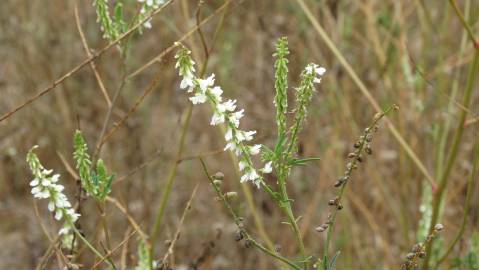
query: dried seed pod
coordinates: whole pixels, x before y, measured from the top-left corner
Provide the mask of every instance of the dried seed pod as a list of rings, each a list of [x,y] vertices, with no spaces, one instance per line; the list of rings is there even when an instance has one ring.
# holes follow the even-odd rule
[[[217,179],[213,181],[213,184],[216,186],[220,186],[222,184],[222,180]]]
[[[223,180],[224,178],[224,174],[222,172],[218,172],[216,173],[211,177],[214,179],[219,180]]]
[[[443,230],[444,228],[445,227],[441,224],[439,223],[434,226],[434,230],[438,231],[438,232]]]
[[[426,257],[426,252],[422,251],[419,253],[419,258],[421,258],[421,259]]]
[[[340,203],[338,203],[337,206],[337,210],[339,210],[343,209],[343,205]]]
[[[274,246],[275,251],[278,253],[281,251],[282,247],[281,245],[277,244]]]
[[[228,199],[232,199],[237,197],[237,192],[226,192],[224,196]]]
[[[342,181],[338,180],[337,180],[334,185],[334,187],[339,187],[344,183]]]
[[[352,158],[356,157],[356,154],[354,152],[350,152],[348,155],[348,158]]]
[[[244,248],[248,248],[252,246],[253,244],[251,240],[250,239],[246,239],[245,242],[244,246],[246,247]]]
[[[420,244],[416,244],[412,247],[411,252],[415,253],[420,251],[421,250],[421,246]]]
[[[415,256],[415,254],[413,253],[408,253],[406,257],[407,260],[412,260]]]
[[[365,149],[365,152],[369,155],[373,154],[372,153],[372,150],[370,146],[371,145],[367,145]]]
[[[353,144],[354,148],[359,148],[361,146],[361,142],[360,141],[356,141],[358,142],[355,142],[354,146]]]
[[[242,231],[240,229],[238,232],[237,230],[235,237],[235,241],[239,242],[240,241],[244,238],[244,235]]]

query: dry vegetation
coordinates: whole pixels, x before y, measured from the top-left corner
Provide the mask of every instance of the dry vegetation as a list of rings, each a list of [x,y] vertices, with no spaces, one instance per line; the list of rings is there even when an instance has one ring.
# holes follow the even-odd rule
[[[131,35],[130,49],[126,58],[115,45],[103,51],[110,42],[102,36],[92,1],[36,0],[3,0],[0,11],[0,269],[62,269],[68,261],[70,267],[109,269],[108,259],[94,267],[99,259],[79,241],[72,257],[68,249],[61,250],[55,239],[60,225],[47,210],[46,203],[32,198],[29,183],[32,177],[24,158],[31,147],[38,144],[37,153],[44,166],[59,173],[67,195],[81,214],[76,226],[103,255],[111,251],[111,261],[119,269],[133,269],[138,263],[139,239],[151,237],[159,207],[171,182],[171,193],[165,202],[164,216],[155,235],[155,259],[166,259],[171,269],[278,269],[287,267],[242,241],[236,242],[237,227],[210,184],[199,159],[200,155],[212,174],[219,171],[225,174],[221,190],[237,192],[238,196],[229,200],[250,235],[259,242],[293,260],[300,259],[300,250],[291,227],[282,223],[287,218],[266,193],[247,182],[241,185],[229,152],[222,151],[225,143],[220,129],[210,126],[211,108],[206,105],[191,107],[185,92],[179,90],[180,79],[177,75],[174,42],[179,40],[190,49],[199,69],[205,65],[205,74],[215,74],[227,97],[235,98],[246,113],[241,128],[258,131],[254,142],[273,147],[276,141],[275,108],[273,104],[275,75],[273,55],[277,39],[285,35],[289,41],[289,100],[294,100],[293,86],[299,85],[299,75],[306,64],[312,61],[328,69],[313,97],[307,120],[299,136],[299,156],[322,158],[293,169],[288,182],[289,195],[308,254],[316,261],[324,252],[326,232],[318,232],[317,227],[325,223],[331,208],[328,203],[338,191],[332,186],[343,173],[354,144],[378,112],[394,104],[401,108],[382,119],[372,145],[372,153],[358,167],[345,190],[329,249],[329,257],[340,250],[335,269],[400,269],[414,244],[426,240],[434,209],[444,229],[426,255],[431,267],[424,265],[422,269],[479,269],[479,186],[473,174],[473,162],[478,158],[479,124],[477,74],[479,2],[471,0],[457,1],[458,15],[453,8],[454,1],[419,0],[397,1],[362,0],[358,1],[271,0],[197,1],[177,0],[170,3],[153,17],[152,28]],[[109,171],[116,173],[111,192],[103,205],[82,193],[73,158],[73,137],[76,129],[81,129],[92,155],[103,159]],[[125,11],[131,16],[137,9],[136,1],[125,1]],[[83,66],[52,87],[53,83],[82,62]],[[106,214],[107,230],[103,230],[101,212]],[[274,173],[264,179],[271,184],[277,181]],[[93,55],[95,67],[83,61]],[[98,155],[93,154],[99,142],[104,142]],[[198,32],[197,24],[207,19]],[[450,246],[450,254],[441,260]],[[103,130],[108,113],[110,119]]]

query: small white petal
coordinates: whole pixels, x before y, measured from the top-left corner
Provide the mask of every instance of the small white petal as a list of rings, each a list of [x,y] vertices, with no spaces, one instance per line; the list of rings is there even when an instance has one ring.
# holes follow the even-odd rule
[[[57,220],[60,220],[63,216],[63,214],[62,209],[57,209],[55,212],[55,216],[53,217]]]
[[[198,104],[205,103],[207,99],[206,95],[197,93],[195,96],[189,98],[191,102],[195,105]]]
[[[52,212],[55,210],[55,205],[53,201],[50,201],[48,204],[48,209],[51,213]]]
[[[270,162],[267,162],[262,170],[263,173],[271,173],[272,171],[272,161],[268,161]]]
[[[248,166],[248,163],[244,161],[240,161],[239,164],[239,170],[242,171]]]
[[[249,148],[250,154],[252,155],[256,155],[260,152],[261,146],[262,145],[257,144]]]
[[[38,185],[39,184],[39,180],[40,179],[36,178],[34,179],[30,182],[30,186],[32,186],[33,187]]]

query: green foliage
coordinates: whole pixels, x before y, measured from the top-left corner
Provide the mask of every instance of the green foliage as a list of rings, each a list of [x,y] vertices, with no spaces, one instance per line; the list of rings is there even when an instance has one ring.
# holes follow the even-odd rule
[[[307,108],[311,101],[312,95],[314,91],[314,81],[317,75],[313,72],[309,72],[306,70],[304,70],[301,75],[301,79],[300,86],[296,90],[296,106],[294,110],[295,116],[293,125],[289,131],[291,135],[289,143],[289,153],[294,149],[296,152],[297,142],[297,136],[307,115]]]
[[[82,185],[86,192],[92,196],[98,201],[103,202],[106,197],[111,191],[111,186],[114,176],[115,175],[108,175],[103,160],[99,159],[96,164],[96,171],[91,168],[92,162],[88,153],[88,147],[82,135],[81,131],[76,130],[74,138],[74,153],[73,155],[76,162],[76,167],[79,173]]]
[[[97,21],[100,25],[101,29],[104,33],[103,37],[110,40],[115,40],[119,36],[121,32],[119,28],[120,23],[118,20],[120,19],[116,16],[112,17],[110,15],[108,4],[108,0],[94,0],[94,5],[96,8],[97,17]],[[121,9],[122,5],[121,6],[121,1],[117,1],[116,8]]]
[[[150,262],[149,264],[150,259],[150,255],[146,245],[143,241],[141,241],[138,247],[138,265],[133,269],[138,270],[150,270]]]
[[[471,238],[471,246],[469,250],[464,257],[459,257],[459,256],[454,258],[453,261],[451,269],[477,270],[479,270],[479,234],[476,232],[474,232]]]
[[[278,40],[276,47],[276,51],[273,56],[276,57],[276,61],[274,65],[275,69],[275,87],[276,93],[274,101],[274,104],[276,108],[276,122],[277,122],[279,142],[281,137],[285,135],[286,129],[286,118],[288,102],[287,101],[287,94],[288,84],[287,80],[288,76],[288,69],[287,65],[289,61],[286,57],[289,53],[288,46],[288,42],[286,36]]]
[[[93,188],[90,181],[91,177],[90,171],[92,162],[91,163],[90,157],[88,153],[88,147],[80,131],[76,129],[74,137],[74,151],[73,156],[76,163],[76,168],[79,174],[83,188],[89,193],[92,193]]]
[[[123,34],[128,31],[128,26],[134,25],[144,20],[149,16],[151,12],[158,8],[163,1],[156,0],[154,4],[148,5],[148,1],[144,1],[136,15],[127,22],[124,15],[124,0],[115,1],[113,8],[113,13],[111,16],[109,8],[108,0],[94,0],[94,5],[96,9],[97,17],[97,21],[100,25],[104,38],[110,40],[108,41],[113,41],[120,37]],[[147,27],[151,27],[150,23],[146,22],[144,26]],[[141,34],[142,28],[143,27],[139,27],[138,30]]]

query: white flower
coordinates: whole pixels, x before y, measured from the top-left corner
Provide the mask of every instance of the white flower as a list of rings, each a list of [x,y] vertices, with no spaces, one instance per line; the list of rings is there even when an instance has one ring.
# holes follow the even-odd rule
[[[229,120],[237,129],[239,126],[239,121],[244,115],[244,109],[242,109],[238,111],[230,114],[229,119]]]
[[[182,89],[186,89],[188,87],[192,87],[193,85],[193,77],[189,76],[184,76],[180,84],[180,88]]]
[[[239,170],[242,171],[248,166],[248,163],[246,161],[242,160],[239,162]]]
[[[206,102],[207,98],[207,96],[203,94],[198,93],[194,96],[189,98],[193,105],[194,104],[200,104]]]
[[[308,64],[310,65],[306,66],[305,70],[308,75],[312,75],[315,74],[315,78],[313,79],[313,83],[320,83],[321,81],[321,76],[323,76],[326,71],[327,70],[323,67],[320,67],[316,64]]]
[[[69,234],[70,230],[70,228],[65,226],[66,227],[61,228],[58,233],[60,235],[65,235]]]
[[[250,154],[252,155],[256,155],[260,152],[261,146],[262,145],[257,144],[249,148]]]
[[[267,162],[261,171],[264,173],[271,173],[272,171],[272,161],[268,161],[270,162]]]
[[[236,104],[235,106],[236,100],[227,100],[226,102],[218,104],[217,109],[219,110],[217,111],[224,112],[229,111],[231,112],[235,110],[236,108]]]
[[[255,180],[259,179],[259,175],[257,173],[255,169],[250,167],[248,172],[244,174],[241,178],[240,182],[252,181],[254,182]]]
[[[221,101],[222,100],[221,96],[223,92],[223,91],[220,86],[216,86],[211,89],[211,92],[217,101]]]
[[[145,28],[150,29],[152,28],[151,19],[148,19],[143,25]]]
[[[217,125],[223,123],[224,123],[225,119],[224,115],[219,113],[215,112],[212,117],[210,124],[211,125]]]
[[[207,79],[199,79],[198,81],[200,89],[203,93],[210,87],[214,85],[215,78],[215,74],[211,74]]]
[[[254,131],[249,131],[243,132],[245,142],[246,141],[251,141],[253,139],[253,135],[256,134],[256,131],[252,130]]]
[[[228,128],[225,134],[225,140],[227,141],[231,141],[233,137],[232,129],[228,127]]]
[[[320,67],[316,65],[315,69],[315,73],[316,72],[318,76],[323,76],[326,71],[327,70],[323,67]]]

